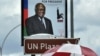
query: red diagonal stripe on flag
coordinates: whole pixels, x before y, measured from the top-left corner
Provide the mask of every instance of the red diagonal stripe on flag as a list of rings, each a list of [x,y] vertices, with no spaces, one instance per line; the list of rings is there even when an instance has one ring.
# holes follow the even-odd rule
[[[84,54],[86,56],[97,56],[97,55],[94,51],[89,48],[82,46],[81,47],[82,54]]]
[[[53,54],[53,56],[70,56],[71,54],[70,53],[62,52],[55,52],[57,53]]]

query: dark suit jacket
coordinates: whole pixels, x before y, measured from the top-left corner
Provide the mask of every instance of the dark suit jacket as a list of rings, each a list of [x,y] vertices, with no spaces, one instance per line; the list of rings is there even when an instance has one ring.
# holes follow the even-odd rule
[[[45,29],[38,18],[38,16],[34,15],[36,16],[29,17],[26,21],[26,30],[28,35],[30,35],[40,33],[44,33],[53,34],[53,31],[51,22],[48,18],[44,17],[46,25],[46,29]]]

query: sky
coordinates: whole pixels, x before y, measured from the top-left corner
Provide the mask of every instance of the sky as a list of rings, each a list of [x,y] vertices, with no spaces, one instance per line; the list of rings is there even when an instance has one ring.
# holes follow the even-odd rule
[[[80,45],[85,46],[90,48],[95,51],[98,55],[99,56],[100,56],[100,43],[99,45],[100,41],[100,15],[99,17],[100,13],[100,0],[74,0],[74,32],[75,38],[80,38],[79,46]],[[23,49],[24,48],[20,46],[21,44],[20,45],[21,39],[21,27],[20,23],[21,25],[21,1],[19,0],[0,0],[0,47],[1,47],[4,40],[9,31],[18,25],[20,25],[14,30],[13,30],[7,38],[3,47],[3,55],[1,56],[31,56],[29,55],[24,55]],[[70,0],[68,0],[68,27],[69,25],[68,30],[69,36],[68,36],[70,39],[70,8],[69,10],[70,6]],[[41,55],[36,55],[39,56]]]

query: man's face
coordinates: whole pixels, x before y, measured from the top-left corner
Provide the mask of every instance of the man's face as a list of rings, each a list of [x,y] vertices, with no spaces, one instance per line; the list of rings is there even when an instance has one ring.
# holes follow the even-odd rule
[[[39,5],[37,11],[38,16],[43,17],[44,17],[45,11],[44,7],[42,6],[44,5]]]

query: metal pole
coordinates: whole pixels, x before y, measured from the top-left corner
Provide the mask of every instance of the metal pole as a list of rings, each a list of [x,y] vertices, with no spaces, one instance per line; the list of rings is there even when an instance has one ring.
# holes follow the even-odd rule
[[[71,8],[70,6],[71,12],[70,10],[71,14],[70,12],[71,21],[70,19],[71,27],[71,38],[74,38],[74,26],[73,15],[73,0],[70,0],[70,4]]]
[[[2,48],[0,46],[0,56],[2,56]]]
[[[67,13],[67,0],[65,0],[65,37],[68,38],[68,25],[67,22],[68,24]]]

